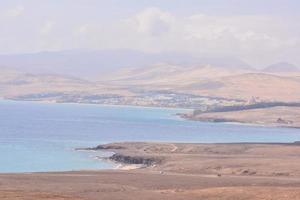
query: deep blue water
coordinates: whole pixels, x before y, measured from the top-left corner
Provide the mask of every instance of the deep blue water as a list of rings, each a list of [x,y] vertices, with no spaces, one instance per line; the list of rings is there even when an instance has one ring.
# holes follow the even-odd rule
[[[208,123],[197,122],[184,120],[174,114],[185,111],[186,110],[172,109],[117,106],[110,106],[75,104],[60,104],[25,102],[4,101],[0,100],[0,172],[26,172],[49,171],[59,171],[89,169],[102,169],[114,167],[112,163],[102,162],[93,158],[100,153],[81,152],[74,151],[74,148],[81,147],[89,147],[104,143],[124,141],[162,141],[185,142],[286,142],[300,141],[300,129],[275,128],[234,124]]]

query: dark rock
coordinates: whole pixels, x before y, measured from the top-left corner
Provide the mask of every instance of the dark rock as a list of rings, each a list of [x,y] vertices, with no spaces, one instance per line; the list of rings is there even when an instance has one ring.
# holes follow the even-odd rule
[[[125,149],[125,147],[117,145],[112,144],[110,145],[100,145],[94,148],[94,150],[112,150]]]
[[[111,159],[111,160],[122,163],[129,164],[140,164],[144,165],[149,166],[160,163],[161,161],[161,159],[157,158],[150,158],[139,156],[130,156],[119,154],[115,154],[109,158]]]
[[[100,145],[96,147],[88,148],[77,148],[74,150],[85,150],[90,151],[88,150],[92,151],[95,150],[93,151],[102,150],[114,150],[125,149],[125,147],[117,145],[112,144],[110,145]]]
[[[287,120],[285,120],[281,118],[278,118],[276,122],[280,124],[291,124],[294,122]]]

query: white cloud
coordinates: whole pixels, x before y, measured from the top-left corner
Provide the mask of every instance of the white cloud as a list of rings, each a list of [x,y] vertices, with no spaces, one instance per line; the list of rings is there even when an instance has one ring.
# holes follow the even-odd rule
[[[86,34],[90,32],[90,26],[87,24],[83,25],[81,25],[78,29],[78,33],[82,34]]]
[[[261,55],[275,55],[280,53],[290,45],[294,43],[293,41],[297,41],[298,36],[289,30],[292,26],[282,23],[281,19],[270,16],[261,16],[257,15],[253,16],[249,15],[223,16],[215,16],[199,14],[200,15],[194,15],[184,18],[182,24],[184,25],[180,27],[180,23],[177,23],[178,31],[183,30],[183,38],[179,38],[180,41],[184,38],[186,49],[197,53],[197,47],[199,52],[204,52],[212,54],[216,53],[233,55],[239,57],[244,57],[261,58]]]
[[[299,28],[295,27],[293,21],[289,22],[279,17],[264,15],[242,15],[218,16],[201,14],[201,13],[188,16],[180,16],[155,8],[148,8],[129,18],[120,30],[117,35],[121,36],[126,35],[122,41],[124,42],[122,47],[139,49],[149,51],[185,51],[197,54],[203,53],[208,54],[228,55],[243,58],[253,63],[270,62],[277,59],[284,52],[288,52],[295,51],[296,45],[300,39],[299,32]]]
[[[170,11],[153,7],[149,7],[126,17],[120,14],[120,19],[110,18],[103,20],[103,16],[84,17],[70,14],[66,17],[65,13],[53,17],[54,21],[44,18],[32,18],[32,16],[39,16],[41,13],[34,15],[30,12],[23,17],[12,21],[8,20],[0,20],[1,27],[5,27],[0,33],[0,40],[6,40],[8,44],[16,44],[10,46],[12,53],[15,49],[26,52],[33,46],[26,43],[36,44],[35,50],[47,50],[51,45],[56,49],[87,48],[99,49],[114,48],[125,48],[156,52],[165,51],[183,51],[190,52],[194,54],[212,54],[231,55],[259,63],[274,60],[283,55],[287,58],[292,54],[294,59],[300,63],[298,54],[300,50],[300,27],[296,22],[298,21],[293,18],[286,19],[280,16],[256,15],[214,15],[198,13],[180,15]],[[24,7],[18,6],[6,13],[8,17],[19,16],[24,12]],[[25,34],[21,32],[25,27],[27,31]],[[60,19],[59,23],[54,22]],[[3,50],[7,52],[7,48]]]
[[[212,40],[219,40],[225,37],[229,37],[237,40],[240,42],[244,42],[260,40],[264,40],[269,41],[274,39],[272,31],[265,30],[259,27],[267,26],[263,15],[259,21],[258,16],[246,16],[224,17],[220,17],[201,15],[195,15],[189,17],[186,21],[185,32],[187,39]],[[273,19],[269,19],[270,23],[274,23]],[[253,21],[256,21],[255,25],[252,25]]]
[[[167,12],[165,12],[159,9],[159,8],[152,7],[144,10],[138,13],[127,21],[131,23],[136,27],[136,28],[138,32],[148,34],[152,36],[159,36],[169,31],[171,27],[175,20],[174,16],[171,14]]]
[[[24,6],[20,5],[17,6],[6,11],[5,16],[10,17],[17,17],[21,15],[22,15],[25,10]]]
[[[46,21],[42,27],[41,26],[40,33],[45,35],[50,33],[53,29],[55,25],[55,22],[51,21],[47,21],[47,23]]]

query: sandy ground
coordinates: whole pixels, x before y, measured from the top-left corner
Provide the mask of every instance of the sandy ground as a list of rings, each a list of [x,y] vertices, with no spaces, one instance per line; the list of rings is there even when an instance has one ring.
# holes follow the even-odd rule
[[[255,199],[256,200],[291,199],[295,200],[300,199],[300,145],[296,144],[176,144],[154,143],[117,143],[104,146],[110,151],[114,151],[129,158],[150,158],[159,160],[160,162],[144,168],[131,170],[82,171],[78,172],[12,174],[0,174],[0,200],[70,200],[100,200],[105,199],[109,200],[134,199],[178,199],[233,200]]]

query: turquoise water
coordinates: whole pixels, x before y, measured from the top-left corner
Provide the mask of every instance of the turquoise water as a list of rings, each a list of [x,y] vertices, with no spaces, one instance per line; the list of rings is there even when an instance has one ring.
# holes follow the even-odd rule
[[[0,101],[0,172],[29,172],[52,171],[62,171],[92,169],[103,169],[115,167],[112,163],[104,162],[94,159],[98,155],[103,156],[102,153],[80,152],[74,150],[74,148],[81,147],[89,147],[104,143],[124,141],[162,141],[185,142],[287,142],[300,141],[300,129],[273,128],[233,124],[211,123],[206,123],[183,120],[174,114],[185,111],[186,110],[172,109],[117,106],[110,106],[75,104],[59,104],[26,102]]]

